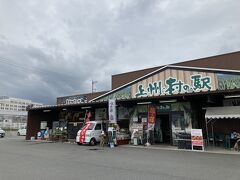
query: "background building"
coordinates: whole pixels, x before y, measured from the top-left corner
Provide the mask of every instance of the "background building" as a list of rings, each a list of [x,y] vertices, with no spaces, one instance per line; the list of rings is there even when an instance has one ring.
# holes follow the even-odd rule
[[[17,129],[22,127],[26,127],[27,119],[27,108],[31,106],[32,107],[41,107],[42,105],[43,104],[33,102],[30,100],[22,99],[18,98],[14,98],[5,96],[0,96],[0,126],[1,128],[10,129]]]

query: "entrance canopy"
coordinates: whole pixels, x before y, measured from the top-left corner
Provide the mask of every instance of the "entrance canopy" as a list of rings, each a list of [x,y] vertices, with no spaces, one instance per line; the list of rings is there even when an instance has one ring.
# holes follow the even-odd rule
[[[227,119],[225,118],[231,119],[235,119],[240,118],[240,106],[227,106],[223,107],[208,107],[206,111],[205,118],[206,124],[206,128],[208,144],[210,139],[209,140],[208,124],[211,123],[211,132],[213,143],[213,145],[215,145],[214,130],[214,123],[219,119]]]
[[[206,112],[205,117],[207,119],[216,119],[233,118],[240,118],[240,106],[227,106],[225,107],[208,107]]]

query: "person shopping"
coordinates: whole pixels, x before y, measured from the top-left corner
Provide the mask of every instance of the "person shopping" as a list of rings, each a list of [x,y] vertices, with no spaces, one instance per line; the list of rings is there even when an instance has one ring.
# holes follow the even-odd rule
[[[100,146],[103,147],[105,143],[105,138],[106,136],[104,131],[102,131],[100,137]]]

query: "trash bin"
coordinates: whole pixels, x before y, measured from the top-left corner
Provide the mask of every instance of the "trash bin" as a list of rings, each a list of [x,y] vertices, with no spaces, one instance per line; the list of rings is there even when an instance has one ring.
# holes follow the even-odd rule
[[[138,143],[138,139],[139,138],[135,137],[133,139],[133,145],[136,145],[137,147]]]

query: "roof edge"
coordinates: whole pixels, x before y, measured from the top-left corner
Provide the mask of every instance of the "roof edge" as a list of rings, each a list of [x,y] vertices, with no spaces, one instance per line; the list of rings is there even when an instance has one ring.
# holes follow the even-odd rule
[[[196,59],[188,60],[175,63],[171,64],[172,65],[176,65],[181,63],[185,63],[197,61],[206,59],[220,57],[220,56],[224,56],[232,54],[240,53],[240,51],[232,51],[234,52],[230,52],[222,54],[215,55],[204,57],[203,57]]]
[[[205,57],[198,58],[196,59],[192,59],[184,61],[182,61],[170,64],[169,65],[178,66],[178,64],[183,63],[185,63],[197,61],[209,58],[213,58],[217,57],[222,56],[233,54],[240,53],[240,51],[232,51],[234,52],[229,52],[227,53],[214,55]],[[163,65],[165,64],[162,65],[153,67],[151,67],[147,68],[138,70],[131,71],[117,74],[113,74],[112,77],[115,76],[121,75],[134,72],[142,71],[156,68],[160,68],[168,65],[168,64]]]
[[[156,70],[145,75],[130,82],[121,86],[110,91],[106,93],[91,100],[89,101],[91,102],[96,100],[107,95],[112,93],[125,87],[144,78],[153,74],[159,71],[168,67],[168,65],[164,66]]]
[[[95,98],[94,98],[88,102],[92,102],[100,98],[110,94],[117,91],[118,90],[122,89],[127,86],[139,81],[151,75],[161,71],[167,68],[177,68],[181,69],[196,70],[214,71],[220,72],[239,73],[240,73],[240,70],[233,70],[223,69],[207,68],[195,67],[181,66],[171,65],[168,65],[164,66],[156,70],[145,75],[130,82],[121,86],[110,91]]]

